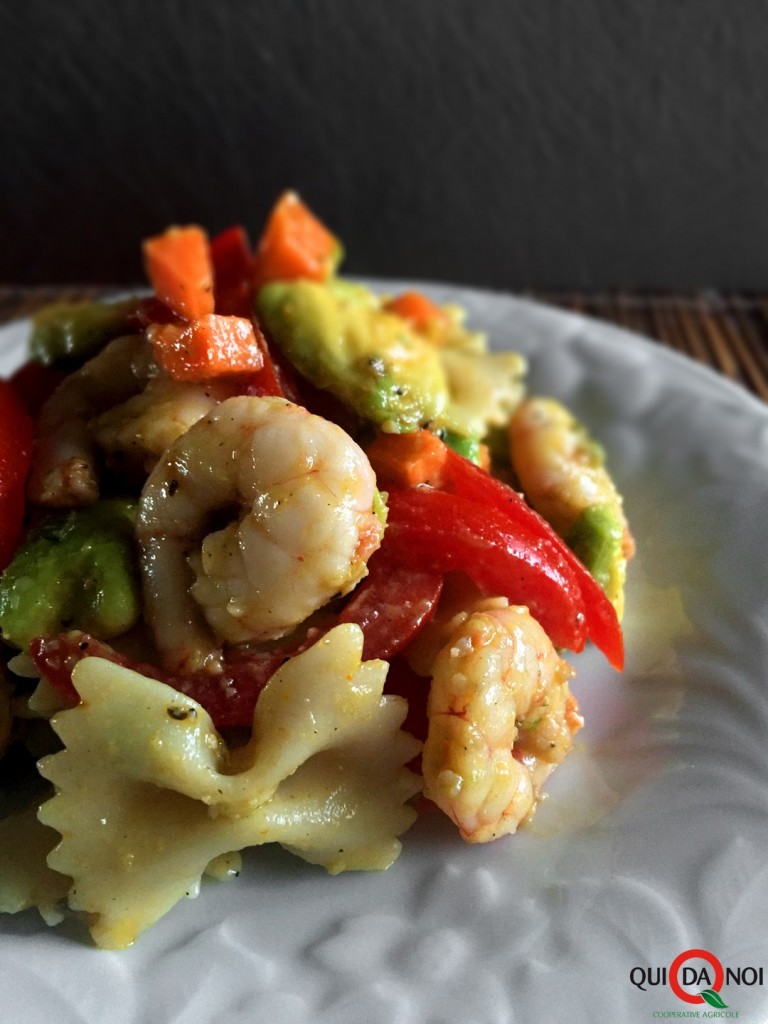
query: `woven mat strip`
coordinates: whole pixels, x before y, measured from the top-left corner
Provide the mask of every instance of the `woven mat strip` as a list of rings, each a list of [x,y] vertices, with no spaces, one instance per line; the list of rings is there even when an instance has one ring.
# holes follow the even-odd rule
[[[768,296],[706,292],[681,295],[638,295],[629,293],[529,292],[529,296],[556,306],[580,312],[609,321],[646,336],[712,368],[768,402]]]

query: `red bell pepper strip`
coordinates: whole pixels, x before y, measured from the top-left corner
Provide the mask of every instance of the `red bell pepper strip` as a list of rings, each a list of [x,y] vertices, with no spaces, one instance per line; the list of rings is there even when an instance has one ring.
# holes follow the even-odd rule
[[[127,657],[120,654],[108,644],[80,631],[73,631],[54,637],[34,637],[29,643],[28,654],[38,670],[56,690],[72,704],[76,704],[80,699],[72,681],[72,672],[79,661],[88,656],[97,656],[124,667],[135,668],[134,663]],[[156,679],[160,677],[156,673],[150,677]]]
[[[201,671],[185,675],[170,675],[150,663],[137,662],[118,652],[108,644],[80,631],[73,631],[56,637],[36,637],[29,644],[29,654],[38,669],[55,688],[73,705],[80,700],[72,680],[72,673],[78,661],[90,656],[99,657],[138,672],[144,676],[164,683],[195,700],[208,712],[217,728],[238,727],[250,728],[257,699],[269,679],[285,660],[285,655],[272,653],[233,656],[227,665],[224,674],[216,675]]]
[[[287,655],[269,653],[251,654],[229,658],[222,676],[213,676],[209,673],[201,670],[183,677],[169,676],[165,680],[169,685],[195,700],[207,710],[217,728],[239,727],[251,729],[256,704],[259,695],[271,677],[284,662]]]
[[[518,524],[510,524],[498,511],[458,495],[425,487],[388,492],[388,522],[382,548],[392,560],[411,567],[441,572],[464,571],[484,593],[507,597],[513,603],[527,605],[555,644],[576,651],[583,648],[588,635],[584,605],[576,577],[551,544]]]
[[[484,529],[489,530],[493,512],[502,517],[499,526],[502,536],[511,533],[527,539],[532,550],[540,544],[544,545],[553,566],[560,566],[560,572],[568,574],[580,594],[586,634],[603,652],[613,666],[620,669],[623,665],[623,640],[616,612],[600,586],[573,552],[544,519],[529,506],[522,495],[457,453],[435,435],[430,433],[428,445],[424,437],[429,432],[421,431],[413,435],[382,435],[369,446],[368,452],[377,475],[385,487],[396,492],[408,483],[419,483],[419,474],[408,471],[409,461],[413,459],[413,449],[423,445],[429,453],[428,481],[440,491],[465,499],[489,511]],[[385,536],[385,549],[393,542]],[[434,508],[441,499],[435,499]],[[479,521],[476,515],[470,521]],[[520,603],[530,604],[523,598]]]
[[[210,245],[211,260],[213,265],[215,310],[219,314],[247,317],[251,315],[253,308],[253,254],[247,233],[242,226],[236,225],[221,232],[212,239]]]
[[[554,548],[562,562],[568,566],[575,577],[582,595],[587,626],[587,635],[605,655],[612,666],[620,670],[623,666],[624,656],[622,632],[615,609],[598,583],[575,554],[543,518],[526,503],[523,496],[455,452],[449,449],[447,456],[446,470],[449,480],[448,486],[457,494],[497,510],[511,523],[527,528],[533,535],[546,540]]]
[[[431,677],[418,675],[403,657],[396,656],[391,660],[384,687],[384,694],[404,697],[408,703],[408,709],[402,725],[403,729],[422,741],[426,739],[428,728],[427,704],[431,683]],[[409,766],[417,773],[421,773],[421,755],[420,752]]]
[[[363,658],[367,660],[380,658],[388,659],[405,647],[433,616],[442,590],[443,573],[421,570],[394,564],[382,554],[381,548],[368,561],[369,574],[356,588],[337,620],[341,623],[358,623],[364,634]]]
[[[444,571],[463,570],[483,591],[508,597],[513,602],[527,605],[557,646],[580,651],[589,637],[617,670],[623,667],[623,641],[615,611],[598,584],[553,532],[530,515],[526,519],[516,507],[517,519],[509,520],[504,511],[471,500],[462,495],[423,488],[390,492],[388,526],[383,546],[390,557],[410,566]]]
[[[38,414],[43,404],[68,374],[68,371],[30,360],[17,369],[9,379],[9,383],[27,411],[34,417]]]
[[[25,509],[25,483],[30,464],[32,451],[33,429],[31,416],[9,381],[0,381],[0,570],[4,569],[10,562],[22,535]]]
[[[295,371],[275,346],[270,343],[255,317],[251,317],[257,341],[262,353],[263,363],[261,369],[250,375],[244,393],[253,396],[275,396],[282,397],[297,404],[304,404],[300,386]]]
[[[29,655],[41,673],[73,705],[80,700],[71,678],[74,667],[83,657],[96,656],[134,670],[147,677],[163,682],[195,700],[207,710],[217,728],[251,726],[258,696],[270,678],[289,656],[305,650],[320,638],[324,631],[314,629],[290,651],[263,653],[230,652],[223,673],[213,675],[206,671],[173,675],[150,663],[137,662],[118,652],[110,645],[78,630],[50,638],[36,637],[29,644]],[[359,624],[364,634],[364,659],[389,658],[408,643],[433,615],[442,586],[442,575],[394,566],[385,559],[379,559],[378,553],[372,558],[369,576],[355,592],[336,622]]]
[[[177,316],[169,306],[153,295],[137,299],[135,308],[127,317],[127,328],[129,333],[140,333],[152,324],[164,324],[176,322]]]

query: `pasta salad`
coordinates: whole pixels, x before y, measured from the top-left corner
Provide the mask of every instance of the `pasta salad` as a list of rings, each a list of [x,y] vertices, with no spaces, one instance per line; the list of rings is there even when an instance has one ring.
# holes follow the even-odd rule
[[[175,226],[143,242],[143,259],[152,294],[111,302],[62,303],[45,309],[33,320],[28,362],[0,387],[0,627],[7,664],[0,682],[0,778],[13,809],[0,823],[0,910],[12,913],[35,906],[49,924],[79,914],[101,948],[124,948],[209,877],[235,877],[244,848],[273,842],[330,872],[387,869],[417,814],[439,808],[468,843],[485,843],[513,833],[533,816],[546,779],[567,754],[582,721],[565,653],[592,643],[620,670],[625,574],[635,544],[600,445],[555,397],[528,394],[523,356],[493,352],[457,307],[437,304],[421,289],[386,294],[341,276],[342,245],[296,194],[287,191],[276,201],[255,247],[239,225],[212,237],[198,225]]]

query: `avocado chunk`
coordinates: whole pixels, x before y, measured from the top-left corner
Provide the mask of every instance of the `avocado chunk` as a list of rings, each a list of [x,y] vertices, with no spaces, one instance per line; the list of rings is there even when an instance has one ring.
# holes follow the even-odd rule
[[[33,319],[29,343],[30,358],[46,365],[68,361],[84,361],[94,355],[109,341],[128,331],[130,315],[137,310],[137,299],[130,299],[111,303],[86,301],[56,303],[43,308]]]
[[[108,639],[129,630],[138,621],[141,605],[134,537],[135,533],[136,504],[115,499],[98,502],[86,508],[49,518],[28,537],[0,578],[0,631],[5,642],[24,650],[35,636],[51,636],[77,627],[101,639]]]
[[[624,524],[615,505],[591,505],[584,509],[570,529],[564,539],[597,581],[621,618],[626,570],[626,559],[623,546],[624,536]]]
[[[448,397],[447,381],[437,350],[431,342],[418,334],[400,317],[385,310],[377,296],[364,287],[335,278],[323,284],[306,280],[273,282],[263,287],[257,297],[257,310],[268,333],[297,369],[317,386],[330,392],[353,409],[361,419],[372,421],[390,432],[412,431],[436,418],[445,407]]]

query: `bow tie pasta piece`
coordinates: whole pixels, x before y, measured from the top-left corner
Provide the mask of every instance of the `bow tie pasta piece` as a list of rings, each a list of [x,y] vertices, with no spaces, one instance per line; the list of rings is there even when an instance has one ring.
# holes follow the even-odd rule
[[[57,794],[40,808],[39,819],[62,836],[47,860],[50,867],[72,878],[69,907],[87,913],[95,942],[107,948],[123,948],[185,896],[195,894],[207,865],[221,854],[273,841],[332,871],[387,868],[400,853],[399,835],[411,825],[416,813],[405,803],[419,789],[419,779],[403,767],[420,746],[400,729],[406,706],[400,698],[382,695],[387,664],[362,661],[362,631],[355,625],[341,625],[278,670],[260,696],[254,718],[253,738],[245,747],[229,752],[204,709],[172,688],[96,657],[82,660],[72,676],[83,703],[54,717],[53,724],[66,748],[41,762],[41,773],[55,785]]]
[[[449,400],[441,415],[435,421],[435,426],[445,428],[467,438],[485,438],[490,429],[505,427],[511,414],[521,401],[524,393],[527,364],[525,358],[516,353],[474,352],[455,347],[444,347],[438,351],[448,383]]]
[[[0,913],[16,913],[35,906],[46,923],[53,925],[62,921],[71,879],[51,869],[46,862],[46,856],[58,838],[55,832],[38,822],[34,807],[5,818],[0,824]]]

